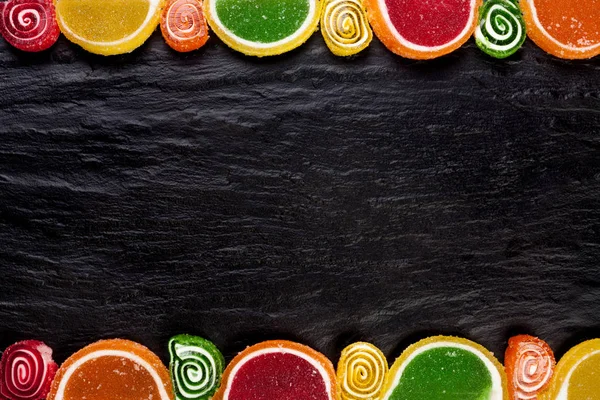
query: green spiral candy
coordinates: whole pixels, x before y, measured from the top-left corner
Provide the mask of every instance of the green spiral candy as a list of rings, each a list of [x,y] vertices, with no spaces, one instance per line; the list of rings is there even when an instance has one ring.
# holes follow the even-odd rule
[[[170,361],[170,371],[175,393],[177,400],[209,400],[220,386],[221,380],[225,365],[224,357],[215,345],[211,342],[199,337],[187,335],[177,335],[170,339],[169,343]]]
[[[476,30],[475,36],[478,47],[487,54],[493,57],[501,59],[511,56],[520,49],[526,39],[526,32],[525,23],[520,9],[515,0],[487,0],[480,10],[480,22]]]

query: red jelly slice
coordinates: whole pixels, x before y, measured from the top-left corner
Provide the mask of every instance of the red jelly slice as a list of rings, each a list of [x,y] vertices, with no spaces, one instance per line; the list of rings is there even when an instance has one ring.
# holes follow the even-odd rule
[[[399,33],[407,40],[417,45],[429,47],[441,46],[446,44],[460,36],[467,26],[471,12],[471,0],[386,0],[390,20]]]
[[[269,341],[251,347],[241,353],[230,363],[225,372],[222,385],[214,398],[216,400],[334,400],[338,399],[335,381],[335,371],[330,361],[323,355],[307,347],[296,343],[284,341]]]

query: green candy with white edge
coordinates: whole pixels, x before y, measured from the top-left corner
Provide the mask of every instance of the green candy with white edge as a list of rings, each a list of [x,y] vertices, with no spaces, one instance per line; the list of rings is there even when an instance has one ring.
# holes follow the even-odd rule
[[[177,335],[170,339],[169,343],[170,363],[170,371],[175,394],[177,400],[210,400],[219,387],[225,366],[225,361],[223,355],[213,343],[200,337],[188,335]]]
[[[500,59],[508,57],[516,53],[522,46],[526,39],[526,28],[521,9],[515,0],[487,0],[480,9],[480,21],[475,33],[476,42],[478,46],[482,51],[491,56]]]

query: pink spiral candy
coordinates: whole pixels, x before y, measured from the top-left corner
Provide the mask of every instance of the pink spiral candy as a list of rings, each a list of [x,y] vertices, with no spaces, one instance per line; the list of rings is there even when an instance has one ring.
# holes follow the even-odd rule
[[[36,52],[45,50],[51,47],[57,40],[60,34],[60,30],[56,20],[56,13],[52,0],[10,0],[4,3],[0,3],[0,32],[7,42],[18,49],[29,52]]]
[[[49,391],[53,379],[59,366],[52,360],[52,349],[42,342],[33,340],[29,340],[14,344],[5,350],[0,361],[0,399],[7,400],[41,400],[45,398]]]

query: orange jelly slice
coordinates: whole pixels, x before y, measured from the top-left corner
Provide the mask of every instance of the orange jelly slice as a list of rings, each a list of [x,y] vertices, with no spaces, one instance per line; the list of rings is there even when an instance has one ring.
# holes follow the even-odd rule
[[[48,400],[140,400],[144,399],[167,400],[174,399],[168,371],[157,356],[148,349],[136,343],[124,340],[117,339],[101,341],[88,346],[71,356],[60,368],[53,383]]]
[[[600,54],[600,1],[596,0],[520,0],[527,26],[528,34],[533,41],[544,50],[551,54],[561,58],[572,59],[581,59],[590,58]]]

